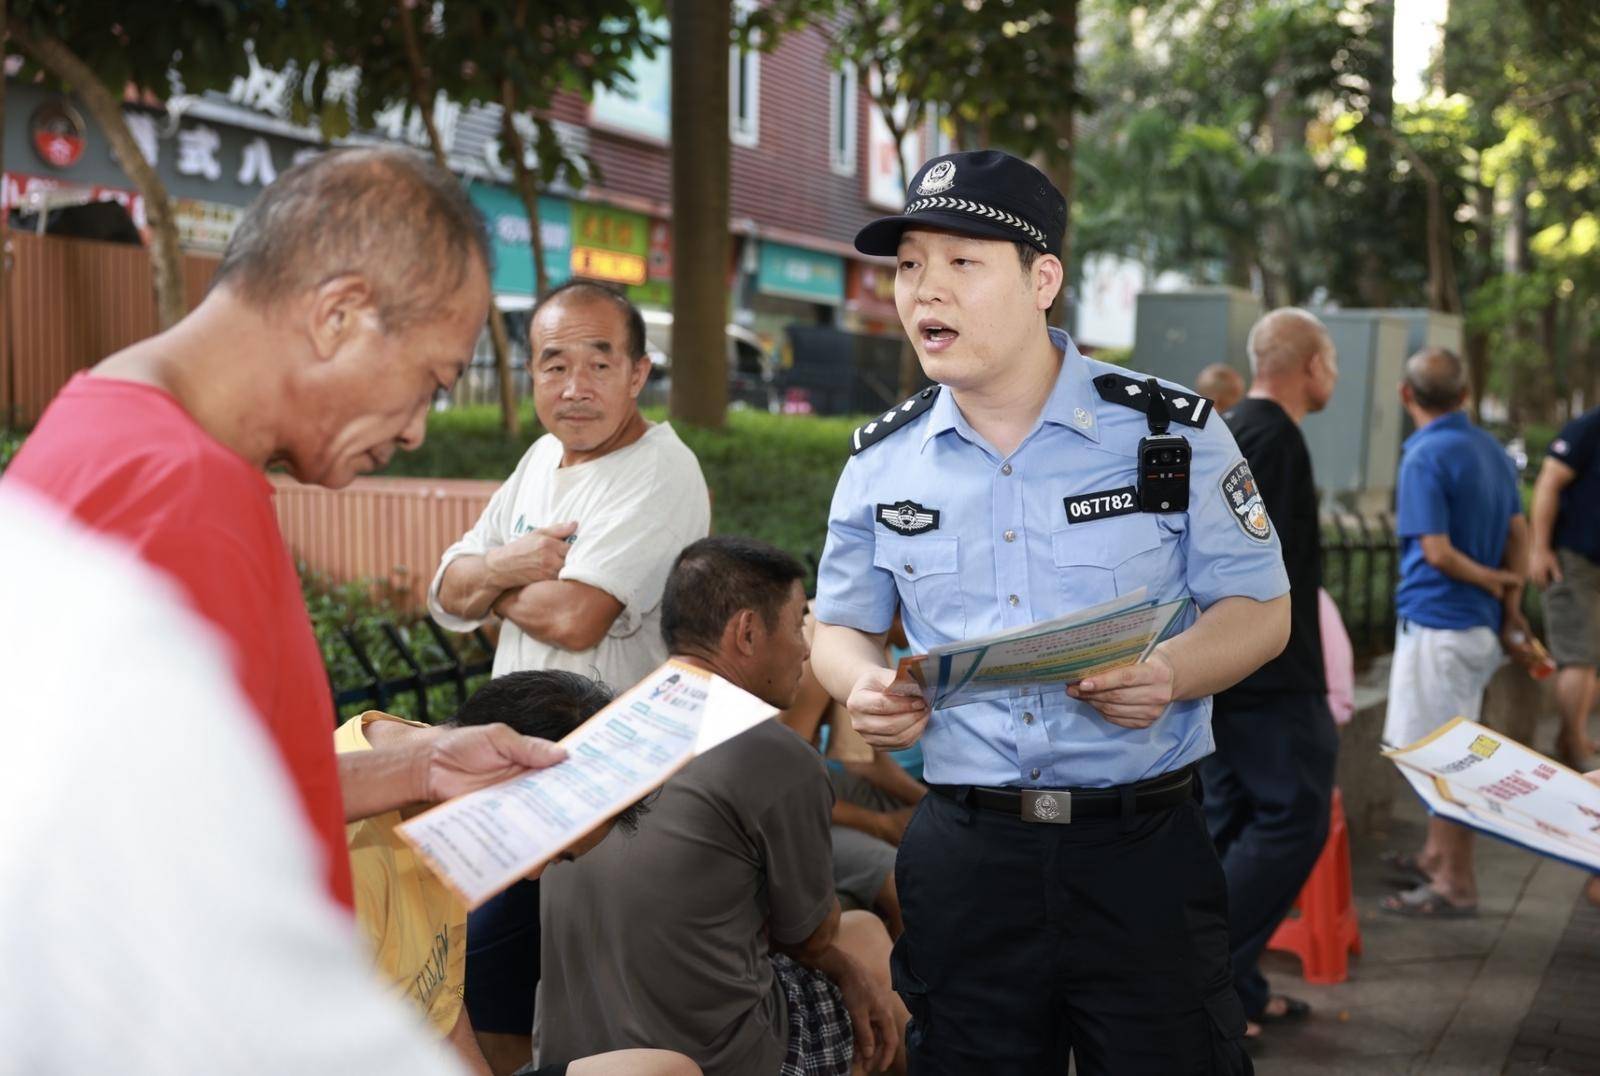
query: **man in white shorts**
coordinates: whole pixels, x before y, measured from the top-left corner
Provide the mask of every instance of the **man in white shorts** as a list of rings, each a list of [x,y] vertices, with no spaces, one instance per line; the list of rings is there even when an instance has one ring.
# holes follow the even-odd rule
[[[1393,747],[1414,743],[1456,716],[1478,719],[1484,691],[1502,659],[1501,635],[1520,631],[1528,637],[1521,609],[1528,536],[1514,468],[1507,454],[1461,410],[1470,386],[1461,359],[1445,349],[1428,348],[1409,358],[1400,390],[1402,402],[1418,429],[1405,442],[1398,478],[1397,524],[1401,545],[1400,580],[1396,595],[1397,631],[1384,740]],[[1383,900],[1383,910],[1402,915],[1438,918],[1476,914],[1477,902],[1470,830],[1436,817],[1430,819],[1426,843],[1419,855],[1392,854],[1388,860],[1413,886]]]
[[[557,288],[541,299],[530,322],[530,371],[538,420],[548,433],[533,444],[472,529],[444,553],[429,592],[429,611],[443,627],[470,631],[492,612],[504,619],[492,672],[496,676],[523,670],[566,670],[592,677],[620,691],[632,686],[667,657],[660,630],[660,600],[669,569],[680,550],[709,533],[710,499],[698,462],[668,424],[646,422],[635,402],[650,369],[641,314],[625,297],[601,285],[579,281]]]

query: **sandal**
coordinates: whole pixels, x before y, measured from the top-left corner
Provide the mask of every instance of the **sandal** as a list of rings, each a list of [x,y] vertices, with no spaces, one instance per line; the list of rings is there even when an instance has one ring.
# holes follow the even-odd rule
[[[1422,884],[1410,890],[1404,890],[1384,898],[1380,903],[1380,910],[1391,914],[1416,918],[1464,918],[1477,916],[1478,912],[1477,904],[1463,905],[1455,904],[1429,884]]]
[[[1268,1008],[1254,1018],[1256,1022],[1264,1025],[1272,1023],[1300,1021],[1309,1018],[1312,1008],[1307,1001],[1286,995],[1275,995],[1274,998],[1283,1002],[1285,1011],[1275,1014],[1269,1011],[1273,999],[1269,999]]]
[[[1389,851],[1380,854],[1379,858],[1381,863],[1399,876],[1398,881],[1416,884],[1427,884],[1431,882],[1431,875],[1421,865],[1415,854],[1397,851]]]

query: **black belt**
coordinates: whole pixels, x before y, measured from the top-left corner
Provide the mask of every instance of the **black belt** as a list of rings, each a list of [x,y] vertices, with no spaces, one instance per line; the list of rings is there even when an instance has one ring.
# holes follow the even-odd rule
[[[1063,824],[1086,819],[1117,818],[1127,814],[1148,813],[1175,807],[1193,795],[1194,775],[1192,765],[1141,782],[1104,788],[1041,789],[1025,788],[998,788],[958,785],[928,785],[931,791],[959,803],[968,804],[1032,822]]]

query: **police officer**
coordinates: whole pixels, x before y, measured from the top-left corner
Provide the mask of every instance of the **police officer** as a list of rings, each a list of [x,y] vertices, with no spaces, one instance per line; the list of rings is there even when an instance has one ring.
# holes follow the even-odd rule
[[[878,748],[901,748],[921,738],[930,788],[901,842],[896,873],[906,929],[893,954],[894,982],[914,1017],[907,1038],[913,1074],[1039,1074],[1066,1071],[1070,1052],[1081,1074],[1249,1073],[1242,1010],[1230,977],[1225,883],[1198,804],[1193,765],[1212,750],[1209,699],[1280,651],[1288,634],[1289,596],[1281,553],[1247,464],[1208,400],[1086,358],[1046,317],[1062,285],[1063,197],[1036,168],[1001,152],[949,153],[925,163],[910,183],[904,213],[868,224],[855,239],[862,253],[897,257],[896,305],[925,371],[936,384],[857,430],[834,497],[818,584],[813,664],[825,688],[848,705],[856,729]],[[1057,691],[928,710],[920,698],[893,693],[881,643],[898,605],[916,650],[1053,618],[1142,588],[1151,599],[1193,598],[1175,633],[1142,661]]]

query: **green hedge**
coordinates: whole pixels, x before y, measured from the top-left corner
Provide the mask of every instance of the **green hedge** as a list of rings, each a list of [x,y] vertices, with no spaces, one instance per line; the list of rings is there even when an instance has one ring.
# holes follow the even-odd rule
[[[338,584],[300,562],[298,566],[305,603],[331,684],[336,692],[370,683],[372,676],[362,667],[344,634],[346,628],[355,637],[383,680],[399,679],[413,675],[413,670],[380,627],[383,622],[393,623],[407,652],[427,671],[445,667],[451,662],[432,634],[420,624],[420,614],[406,611],[380,581],[362,580]],[[441,684],[427,690],[427,719],[436,722],[452,717],[459,702],[454,684]],[[386,712],[416,720],[424,717],[412,691],[393,697],[382,707]],[[454,636],[454,645],[463,663],[470,664],[493,658],[470,636]],[[371,701],[340,706],[339,721],[377,706]],[[468,681],[469,693],[487,679],[486,674]]]
[[[0,431],[0,473],[3,473],[9,463],[20,447],[23,439],[23,434],[18,431],[7,429]]]
[[[678,434],[698,457],[713,498],[713,530],[720,534],[743,534],[769,541],[803,559],[821,554],[833,488],[848,456],[850,433],[865,419],[775,415],[749,411],[732,411],[723,431],[710,431],[675,423]],[[530,411],[524,408],[524,435],[509,440],[500,432],[498,408],[490,406],[452,409],[430,415],[426,444],[416,452],[398,454],[386,474],[504,480],[539,433]],[[665,420],[659,411],[646,411],[652,421]]]

